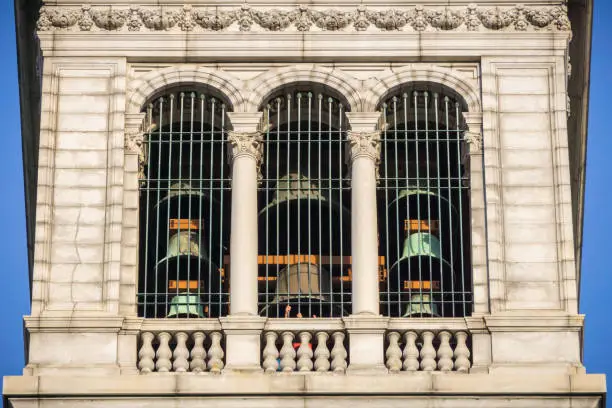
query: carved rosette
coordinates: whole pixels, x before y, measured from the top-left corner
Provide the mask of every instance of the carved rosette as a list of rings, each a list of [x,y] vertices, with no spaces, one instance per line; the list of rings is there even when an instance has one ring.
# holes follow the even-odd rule
[[[37,25],[38,31],[140,31],[145,30],[154,32],[167,30],[184,31],[200,30],[207,31],[250,31],[254,24],[264,31],[308,31],[315,27],[324,31],[363,31],[375,28],[381,31],[403,30],[420,32],[425,31],[557,31],[571,32],[571,28],[566,6],[541,6],[487,7],[470,4],[466,6],[425,7],[421,5],[401,8],[373,9],[360,5],[353,9],[315,9],[302,4],[293,9],[255,9],[246,3],[237,9],[221,7],[214,10],[187,5],[181,7],[169,6],[162,8],[158,6],[133,5],[128,7],[98,7],[87,5],[80,8],[47,5],[41,8]]]
[[[231,147],[229,153],[231,162],[240,157],[250,157],[255,160],[258,172],[258,178],[262,178],[261,172],[261,167],[263,155],[263,135],[259,132],[239,132],[229,131],[227,139]]]
[[[376,177],[379,178],[379,169],[381,149],[380,145],[381,141],[380,135],[381,131],[367,132],[357,132],[348,130],[347,133],[347,139],[348,143],[347,148],[347,159],[350,166],[357,158],[364,157],[373,161],[376,168]]]

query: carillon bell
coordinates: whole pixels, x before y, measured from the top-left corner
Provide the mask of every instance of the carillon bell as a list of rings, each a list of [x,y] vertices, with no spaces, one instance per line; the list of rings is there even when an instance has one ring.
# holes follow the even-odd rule
[[[334,240],[330,243],[328,238],[331,227],[335,237],[341,233],[348,237],[350,230],[350,214],[347,209],[322,194],[319,188],[306,177],[295,173],[291,173],[279,179],[273,197],[269,204],[259,212],[260,225],[268,228],[260,228],[260,244],[267,243],[268,253],[283,254],[287,253],[294,254],[307,251],[322,254],[340,253],[340,240]],[[344,253],[349,253],[348,240],[344,241]],[[324,238],[319,241],[319,235]]]
[[[335,310],[338,314],[332,312],[328,299],[330,280],[328,271],[312,263],[302,263],[289,265],[282,269],[278,275],[276,290],[276,295],[270,304],[262,311],[262,315],[267,315],[271,317],[283,317],[288,310],[287,317],[296,317],[299,313],[304,317],[310,317],[314,314],[324,317],[335,315],[342,316],[342,311],[339,307]]]
[[[170,309],[167,317],[205,317],[204,310],[200,297],[195,294],[187,293],[180,294],[173,297],[170,304]]]
[[[416,293],[411,295],[406,311],[402,317],[439,317],[438,305],[434,302],[430,294],[425,293],[421,294]]]
[[[220,274],[217,266],[208,256],[205,242],[199,231],[187,231],[178,232],[171,236],[168,242],[166,256],[158,262],[156,267],[157,273],[158,291],[169,292],[180,292],[198,290],[202,297],[211,290],[216,290],[219,284]]]
[[[212,236],[217,236],[217,233],[220,229],[220,221],[221,217],[218,214],[220,207],[218,201],[213,198],[208,190],[197,188],[186,182],[178,182],[170,185],[167,195],[160,200],[152,210],[156,216],[154,225],[152,227],[163,232],[171,227],[170,222],[177,219],[188,220],[201,220],[207,227],[211,228]]]
[[[447,198],[439,195],[425,187],[410,187],[399,192],[397,198],[390,203],[387,210],[390,219],[397,217],[401,219],[440,220],[443,225],[446,225],[453,215],[456,211]]]
[[[404,242],[402,257],[390,267],[389,278],[390,289],[395,293],[399,293],[401,298],[409,296],[407,309],[404,316],[438,316],[438,308],[428,292],[434,290],[439,291],[441,282],[449,283],[453,278],[452,266],[442,257],[440,242],[436,236],[429,232],[416,232],[408,235]]]

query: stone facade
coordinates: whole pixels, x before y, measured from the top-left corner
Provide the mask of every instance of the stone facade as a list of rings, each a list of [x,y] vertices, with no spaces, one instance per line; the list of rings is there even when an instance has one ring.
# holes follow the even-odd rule
[[[30,201],[36,187],[35,231],[32,276],[32,314],[26,317],[28,360],[22,376],[4,378],[4,397],[12,407],[191,406],[362,406],[475,407],[602,407],[606,384],[603,376],[587,375],[580,359],[584,317],[578,313],[579,269],[576,264],[581,219],[575,194],[576,139],[584,140],[585,134],[571,134],[586,112],[568,112],[569,41],[583,42],[588,30],[572,31],[567,5],[560,1],[483,1],[472,5],[457,1],[371,2],[361,4],[317,2],[295,6],[276,1],[239,3],[191,2],[106,2],[66,0],[44,4],[36,23],[43,59],[39,130],[24,128],[28,158],[38,155],[37,178],[28,182]],[[269,320],[257,316],[255,204],[261,140],[261,103],[283,85],[306,82],[326,85],[344,96],[352,108],[349,114],[353,211],[360,219],[353,219],[354,252],[353,315],[340,319]],[[376,226],[362,221],[376,218],[374,195],[377,160],[378,104],[392,88],[412,82],[436,83],[456,91],[466,102],[465,122],[469,151],[473,294],[473,314],[464,318],[389,318],[378,315],[378,292],[372,290],[376,258]],[[220,319],[172,320],[138,318],[135,301],[138,275],[138,179],[142,157],[144,106],[159,90],[182,84],[201,84],[216,90],[228,100],[232,154],[232,246],[231,315]],[[32,11],[18,13],[20,32],[33,28]],[[582,76],[589,62],[572,60],[574,75]],[[35,115],[35,101],[23,101],[26,115]],[[22,92],[36,80],[33,74],[21,79]],[[298,372],[276,372],[276,360]],[[316,347],[291,348],[292,338]],[[277,350],[274,345],[278,338],[290,347]],[[406,348],[397,348],[398,339],[405,339]],[[40,135],[38,151],[30,144]],[[32,64],[26,55],[19,63]]]

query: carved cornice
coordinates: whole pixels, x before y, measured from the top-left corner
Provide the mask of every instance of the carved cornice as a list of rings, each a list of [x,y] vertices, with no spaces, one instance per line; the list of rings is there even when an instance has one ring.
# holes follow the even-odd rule
[[[152,6],[108,7],[93,7],[86,4],[80,8],[57,6],[43,6],[37,25],[38,31],[153,31],[363,31],[412,31],[417,32],[452,31],[571,31],[566,6],[552,6],[530,7],[519,5],[512,7],[487,7],[474,4],[456,7],[424,7],[420,5],[398,9],[371,9],[361,5],[354,9],[332,9],[318,10],[302,4],[293,9],[256,9],[245,3],[240,8],[211,10],[187,5],[180,7],[164,6],[164,8]]]
[[[255,159],[258,172],[258,178],[262,177],[260,172],[263,155],[263,136],[261,132],[242,132],[228,131],[228,137],[227,139],[231,147],[229,152],[231,161],[233,161],[240,157],[250,157]]]

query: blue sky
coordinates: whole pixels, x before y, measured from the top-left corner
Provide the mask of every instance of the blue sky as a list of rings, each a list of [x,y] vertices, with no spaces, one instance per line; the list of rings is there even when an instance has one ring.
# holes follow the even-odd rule
[[[606,256],[612,253],[612,241],[608,235],[612,232],[612,173],[608,167],[612,157],[612,138],[608,111],[612,105],[612,46],[612,26],[609,22],[612,17],[612,0],[598,0],[595,11],[587,175],[586,204],[583,254],[581,312],[587,314],[585,341],[585,362],[588,372],[609,374],[608,385],[612,374],[612,355],[609,350],[612,337],[612,306],[608,301],[612,299],[612,268]],[[4,55],[0,63],[0,90],[4,96],[0,100],[0,121],[3,133],[0,151],[0,174],[4,175],[2,184],[2,199],[0,203],[0,260],[0,275],[4,289],[0,298],[0,323],[3,327],[0,331],[0,375],[19,375],[24,365],[22,316],[29,313],[28,279],[19,116],[19,106],[13,8],[13,0],[2,0],[0,4],[0,47]]]

